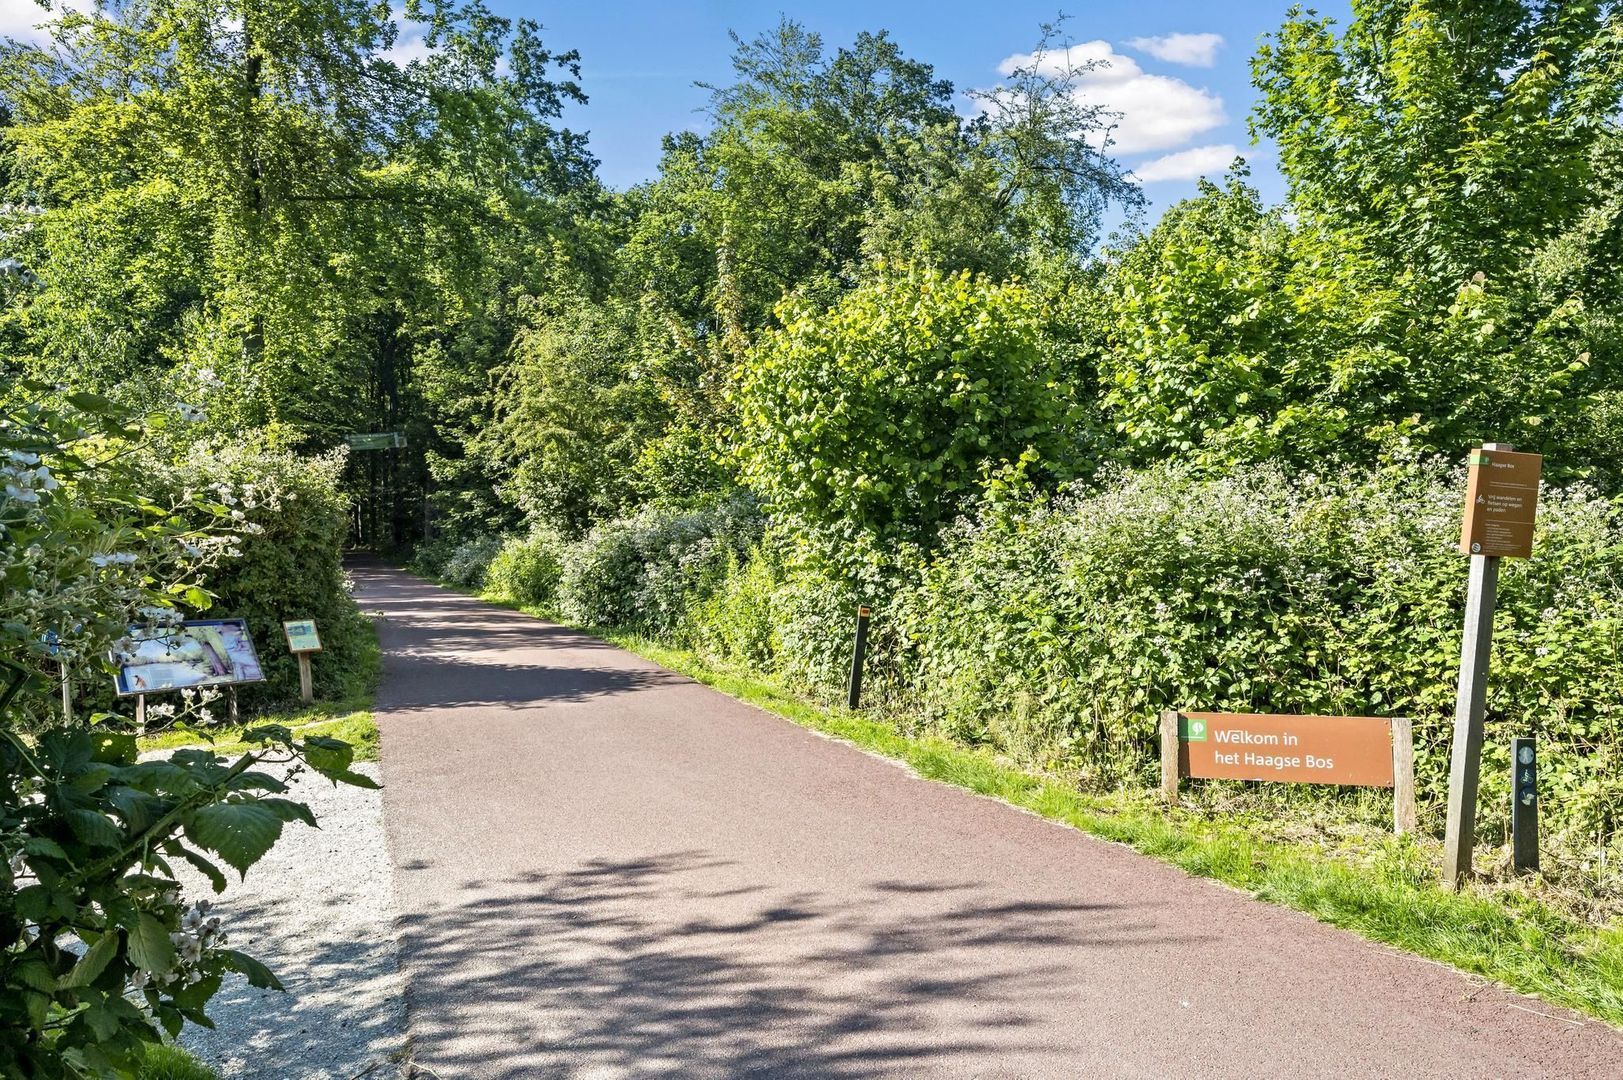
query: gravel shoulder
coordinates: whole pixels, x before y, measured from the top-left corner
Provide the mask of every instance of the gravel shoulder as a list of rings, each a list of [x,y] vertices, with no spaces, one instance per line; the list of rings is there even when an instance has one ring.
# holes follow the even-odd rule
[[[181,1043],[230,1080],[343,1080],[363,1074],[375,1078],[398,1076],[394,1063],[406,1046],[405,1008],[395,929],[391,866],[385,840],[381,792],[342,786],[308,775],[295,778],[290,796],[310,805],[320,828],[291,823],[266,858],[217,897],[199,875],[185,877],[190,895],[212,897],[232,946],[263,960],[286,985],[286,993],[253,989],[239,976],[231,976],[207,1010],[217,1029],[187,1028]],[[355,770],[380,780],[378,764],[360,764]]]

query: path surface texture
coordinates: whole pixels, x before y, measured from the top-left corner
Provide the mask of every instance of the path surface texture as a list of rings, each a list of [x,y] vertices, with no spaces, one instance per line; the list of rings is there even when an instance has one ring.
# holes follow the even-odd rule
[[[387,818],[414,1056],[441,1078],[620,1077],[1623,1077],[1623,1034],[1240,894],[1007,806],[912,776],[900,767],[809,732],[588,637],[373,566],[357,569],[360,603],[378,619],[386,666],[379,703]]]

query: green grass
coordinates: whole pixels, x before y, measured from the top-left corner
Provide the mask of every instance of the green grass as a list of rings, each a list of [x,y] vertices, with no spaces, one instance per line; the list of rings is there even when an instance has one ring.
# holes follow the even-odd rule
[[[377,761],[378,733],[369,704],[355,709],[352,702],[330,704],[318,703],[293,712],[273,712],[254,717],[246,724],[234,727],[225,725],[203,729],[178,729],[142,737],[138,743],[142,753],[194,746],[207,746],[224,755],[240,753],[250,748],[240,737],[245,728],[276,723],[291,728],[301,737],[317,735],[339,738],[355,747],[355,761]]]
[[[219,1073],[200,1062],[186,1051],[178,1046],[163,1044],[155,1044],[146,1048],[137,1080],[219,1080]]]

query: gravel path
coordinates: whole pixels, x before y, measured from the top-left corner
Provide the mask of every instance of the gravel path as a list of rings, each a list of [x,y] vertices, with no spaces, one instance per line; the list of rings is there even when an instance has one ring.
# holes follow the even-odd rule
[[[231,945],[265,961],[288,988],[286,993],[253,989],[238,975],[230,978],[207,1010],[218,1029],[188,1028],[181,1041],[195,1054],[232,1080],[347,1080],[367,1070],[370,1080],[399,1076],[391,1059],[405,1047],[405,1012],[393,920],[392,875],[383,826],[381,793],[305,776],[295,781],[291,796],[310,805],[321,828],[290,824],[266,858],[216,898],[204,879],[192,873],[186,878],[190,895],[213,897]],[[365,763],[356,769],[378,779],[379,766]]]

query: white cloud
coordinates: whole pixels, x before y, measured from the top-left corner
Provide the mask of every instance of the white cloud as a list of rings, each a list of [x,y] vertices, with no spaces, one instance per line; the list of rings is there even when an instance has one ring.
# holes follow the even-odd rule
[[[33,0],[0,0],[0,35],[31,44],[43,44],[49,41],[49,34],[40,30],[39,25],[55,18],[61,10],[66,10],[70,5],[58,5],[56,11],[46,9]]]
[[[1127,42],[1128,46],[1156,58],[1170,63],[1211,69],[1215,65],[1217,52],[1226,43],[1221,35],[1214,33],[1183,33],[1179,32],[1161,36],[1132,38]]]
[[[429,29],[428,24],[407,20],[404,8],[395,8],[390,12],[399,30],[393,45],[381,55],[403,69],[413,62],[428,59],[433,53],[425,38]]]
[[[1231,144],[1220,144],[1192,148],[1159,157],[1136,167],[1132,173],[1140,182],[1145,184],[1169,181],[1189,181],[1200,177],[1223,173],[1236,156],[1241,156],[1237,147]]]
[[[1114,154],[1128,155],[1176,148],[1227,121],[1221,97],[1171,76],[1147,74],[1133,59],[1116,52],[1108,42],[1097,40],[1045,53],[1037,67],[1047,74],[1061,74],[1068,70],[1078,72],[1075,94],[1081,103],[1102,106],[1121,115],[1111,133]],[[1007,57],[998,67],[1006,75],[1037,60],[1033,53]]]

